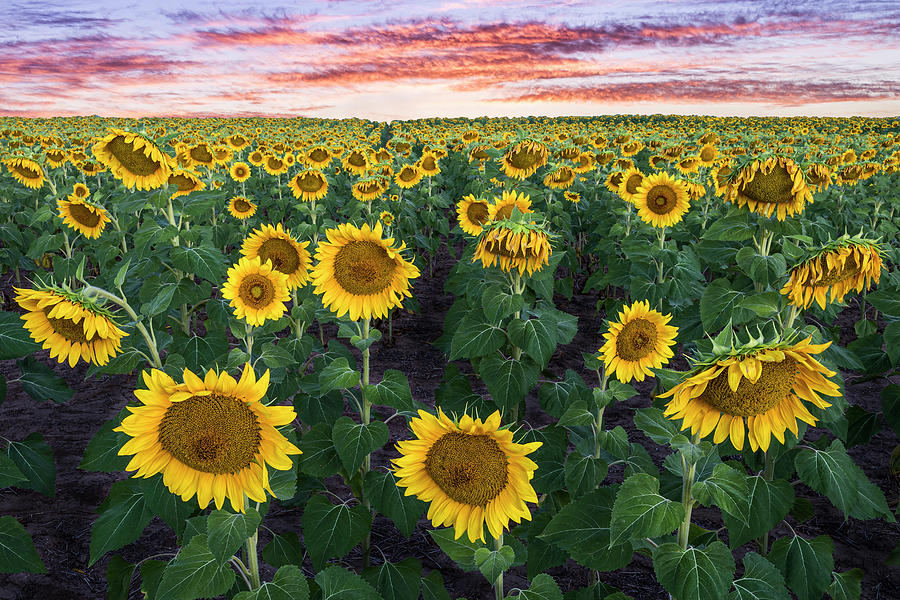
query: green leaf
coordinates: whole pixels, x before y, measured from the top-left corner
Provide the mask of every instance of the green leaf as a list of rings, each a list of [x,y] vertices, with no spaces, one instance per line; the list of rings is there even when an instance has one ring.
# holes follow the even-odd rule
[[[124,471],[129,462],[131,457],[118,455],[118,451],[129,438],[125,433],[112,431],[119,425],[118,417],[106,421],[88,443],[78,468],[82,470],[93,472],[111,472]]]
[[[348,360],[342,356],[334,360],[320,372],[319,376],[320,388],[323,395],[332,390],[355,388],[360,382],[360,373],[354,369],[350,368]]]
[[[312,496],[306,505],[302,518],[302,526],[304,542],[314,567],[320,571],[327,559],[344,556],[365,537],[369,530],[372,515],[364,506],[358,505],[351,508],[344,504],[334,505],[323,495],[317,494]]]
[[[373,421],[367,425],[355,423],[350,417],[340,417],[332,428],[332,440],[343,465],[346,471],[352,475],[363,463],[365,457],[386,444],[389,438],[389,431],[387,425],[380,421]]]
[[[862,519],[875,518],[881,516],[889,519],[893,518],[883,494],[880,489],[869,482],[862,470],[852,461],[840,440],[834,440],[827,450],[802,449],[795,458],[795,466],[802,481],[818,492],[826,495],[833,504],[846,515]]]
[[[214,284],[220,284],[225,278],[226,271],[225,264],[225,258],[220,250],[209,245],[202,245],[194,247],[176,246],[171,249],[170,256],[173,264],[177,269],[193,274]]]
[[[568,552],[575,561],[589,569],[604,571],[612,571],[623,567],[630,562],[633,552],[630,541],[616,545],[610,545],[610,523],[616,491],[614,487],[602,487],[575,500],[561,509],[552,519],[538,538],[554,545]]]
[[[396,485],[396,480],[393,473],[388,472],[370,471],[366,473],[363,487],[365,497],[377,511],[391,519],[397,528],[406,538],[410,537],[418,521],[427,508],[426,504],[414,496],[405,496],[403,490]]]
[[[563,414],[559,418],[557,425],[564,427],[570,427],[589,426],[595,422],[595,415],[590,412],[586,401],[581,398],[570,403]],[[547,386],[542,386],[542,389]]]
[[[832,574],[833,580],[828,589],[828,593],[833,600],[859,600],[861,596],[861,584],[864,574],[860,568],[855,568],[842,573],[834,572]]]
[[[384,600],[382,596],[368,583],[356,574],[338,566],[331,566],[315,574],[315,581],[321,590],[323,600]]]
[[[303,556],[303,549],[298,536],[296,532],[289,532],[284,534],[275,534],[271,542],[264,547],[261,552],[263,560],[272,566],[277,568],[289,565],[298,566],[302,564]]]
[[[19,313],[0,311],[0,360],[8,360],[27,356],[41,349],[40,345],[32,341],[29,332],[24,327],[24,322]]]
[[[427,576],[423,578],[421,583],[422,589],[422,596],[423,600],[451,600],[443,581],[440,571],[433,569]]]
[[[0,488],[15,486],[28,482],[27,478],[19,469],[14,461],[5,454],[0,454]]]
[[[893,429],[896,435],[900,438],[900,385],[894,384],[889,384],[881,392],[882,411],[886,423]]]
[[[372,404],[390,406],[398,411],[415,412],[416,407],[413,401],[408,379],[405,374],[397,370],[389,369],[384,371],[382,381],[376,385],[367,387],[366,392]]]
[[[121,288],[124,283],[131,260],[131,258],[127,258],[121,265],[114,279],[114,286],[117,288]]]
[[[866,295],[866,300],[881,312],[892,317],[900,317],[900,297],[897,292],[886,288],[880,288],[874,292]]]
[[[285,565],[278,569],[274,576],[272,581],[264,582],[262,586],[253,591],[244,591],[235,595],[233,600],[307,600],[310,596],[308,583],[300,568],[294,565]]]
[[[17,363],[22,373],[19,381],[22,385],[25,392],[34,399],[40,401],[52,400],[58,404],[64,403],[72,397],[74,393],[67,385],[63,379],[57,376],[51,368],[29,356]]]
[[[187,337],[179,332],[173,339],[169,351],[182,355],[185,360],[185,366],[195,372],[201,372],[213,365],[217,360],[228,352],[228,345],[224,332],[214,333],[209,332],[204,336],[197,336]]]
[[[15,573],[19,572],[46,573],[46,569],[36,551],[30,535],[20,523],[13,517],[9,515],[0,516],[0,573]]]
[[[705,600],[713,598],[724,598],[731,584],[735,569],[734,560],[730,551],[723,543],[717,541],[703,549],[691,547],[683,550],[678,544],[672,543],[662,544],[653,550],[654,571],[660,584],[678,600]]]
[[[483,543],[479,542],[470,542],[464,533],[459,539],[454,539],[454,527],[437,530],[429,530],[428,532],[444,553],[448,556],[464,571],[474,571],[478,570],[474,557],[477,550],[485,547]]]
[[[42,435],[36,432],[30,434],[21,442],[10,442],[7,448],[7,456],[14,461],[18,469],[27,479],[29,488],[37,491],[49,497],[55,497],[55,481],[56,469],[51,448],[44,441]]]
[[[181,536],[184,531],[186,520],[196,512],[199,508],[195,498],[190,502],[183,501],[180,496],[171,492],[164,483],[162,474],[159,474],[148,479],[142,479],[144,497],[148,508],[170,526],[175,532],[176,536]]]
[[[474,557],[474,561],[485,578],[491,583],[495,582],[499,575],[503,573],[512,566],[515,559],[515,553],[512,547],[505,545],[498,550],[490,550],[487,548],[480,548],[475,551]]]
[[[302,436],[299,445],[302,452],[300,456],[300,470],[304,473],[316,477],[326,477],[338,472],[342,466],[332,439],[331,427],[323,422],[315,425]]]
[[[767,560],[755,552],[748,552],[744,557],[743,562],[745,569],[743,577],[733,582],[734,590],[728,595],[728,600],[790,600],[790,595],[785,587],[784,578],[775,566]]]
[[[131,581],[136,565],[130,563],[124,560],[120,555],[117,554],[112,556],[106,569],[107,591],[107,600],[127,600],[129,595]]]
[[[191,539],[190,543],[183,547],[175,558],[166,566],[156,594],[157,598],[180,600],[192,600],[217,596],[224,593],[232,587],[235,579],[235,574],[229,563],[221,564],[207,547],[206,536],[198,535]]]
[[[559,587],[553,578],[546,574],[541,574],[533,579],[529,589],[520,591],[514,600],[563,600],[563,594]]]
[[[146,316],[153,316],[165,312],[169,307],[177,287],[175,283],[164,283],[156,287],[155,292],[146,303],[141,306],[141,313]]]
[[[606,477],[608,469],[608,463],[601,458],[596,458],[582,455],[577,452],[573,452],[568,455],[565,465],[565,483],[571,497],[575,498],[589,492],[593,491]]]
[[[267,367],[274,369],[275,368],[284,367],[296,364],[296,361],[292,353],[286,348],[286,344],[277,345],[272,342],[267,342],[261,345],[259,357]]]
[[[892,365],[897,365],[900,361],[900,321],[896,321],[887,324],[883,333],[883,338],[885,342],[885,349],[890,359]]]
[[[209,515],[207,523],[207,544],[209,549],[219,562],[221,564],[225,563],[243,544],[256,530],[262,520],[258,511],[252,507],[247,507],[245,513],[234,513],[224,510],[213,510]]]
[[[768,317],[774,315],[778,308],[779,296],[778,292],[772,291],[755,294],[747,297],[740,301],[738,305],[740,308],[753,311],[759,317]]]
[[[451,341],[450,360],[455,360],[461,358],[473,358],[488,355],[500,349],[507,340],[507,336],[504,330],[480,319],[479,315],[474,311],[465,317],[454,333]]]
[[[784,576],[788,586],[797,596],[799,600],[820,600],[829,585],[834,564],[833,555],[833,542],[829,536],[823,535],[810,540],[801,537],[781,538],[775,541],[768,555],[768,559],[779,569]]]
[[[546,367],[556,347],[556,334],[548,328],[544,322],[538,319],[521,320],[515,319],[509,324],[508,331],[510,341],[515,345],[523,349],[529,356],[535,360],[542,369]]]
[[[635,426],[642,430],[652,441],[660,445],[668,445],[672,438],[679,434],[678,426],[672,421],[663,416],[663,411],[657,408],[651,407],[639,409],[635,412],[634,422]]]
[[[847,448],[857,445],[869,443],[873,436],[883,428],[879,415],[874,412],[869,412],[857,405],[852,405],[844,412],[848,422]]]
[[[115,483],[111,486],[108,501],[104,503],[104,507],[91,529],[89,566],[93,564],[107,552],[118,549],[138,539],[154,515],[146,505],[141,482],[137,479],[127,479]]]
[[[684,517],[684,506],[679,502],[674,502],[665,498],[659,494],[659,480],[647,474],[639,473],[627,478],[618,491],[613,507],[610,530],[611,534],[610,545],[616,545],[635,538],[656,537],[670,533],[677,528]]]
[[[538,393],[539,401],[542,408],[553,417],[560,418],[572,405],[577,404],[587,410],[587,404],[591,399],[591,393],[581,376],[571,369],[567,369],[564,380],[543,382],[540,387]]]
[[[753,237],[754,228],[750,227],[747,220],[746,214],[734,213],[730,213],[726,217],[714,220],[703,235],[703,239],[707,240],[722,241],[743,241]]]
[[[408,558],[397,563],[385,562],[378,566],[365,569],[363,573],[363,578],[378,591],[385,600],[418,600],[420,587],[422,566],[420,561],[414,558]]]
[[[747,321],[755,316],[753,312],[739,306],[744,297],[744,293],[731,289],[731,283],[726,279],[721,278],[715,280],[707,286],[700,300],[700,313],[704,329],[708,333],[719,332],[730,320],[736,325]]]
[[[724,464],[720,463],[716,465],[711,476],[705,480],[696,482],[691,491],[694,497],[705,506],[715,505],[738,519],[745,521],[749,520],[749,509],[747,479],[745,475]]]
[[[478,371],[496,405],[506,412],[517,406],[525,397],[528,391],[536,385],[539,373],[538,367],[532,360],[523,357],[521,360],[505,359],[498,354],[493,354],[481,360],[478,366]]]
[[[502,288],[500,284],[495,283],[485,286],[483,291],[481,300],[484,313],[489,323],[497,323],[502,319],[515,313],[522,310],[524,306],[524,299],[520,294],[512,295],[508,293]]]
[[[158,600],[156,593],[158,589],[167,563],[160,560],[150,559],[141,563],[140,570],[141,585],[140,588],[145,600]]]
[[[761,476],[753,476],[747,478],[750,519],[746,521],[734,517],[726,512],[722,515],[729,532],[729,542],[732,548],[737,548],[748,541],[768,532],[786,516],[792,507],[794,496],[794,489],[787,481],[781,480],[767,481]]]

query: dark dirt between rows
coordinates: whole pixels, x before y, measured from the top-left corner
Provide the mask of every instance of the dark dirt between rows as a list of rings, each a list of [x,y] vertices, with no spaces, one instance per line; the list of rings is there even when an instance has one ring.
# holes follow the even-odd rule
[[[27,396],[18,383],[10,383],[6,400],[0,407],[0,436],[19,441],[31,432],[40,432],[53,450],[57,472],[55,498],[16,488],[0,489],[0,515],[12,515],[30,531],[48,574],[0,574],[0,599],[72,600],[105,598],[108,555],[88,568],[90,531],[98,508],[113,482],[128,477],[127,473],[89,473],[76,469],[88,442],[104,422],[131,400],[137,376],[104,376],[84,381],[86,366],[81,362],[74,370],[49,358],[49,351],[38,352],[37,358],[54,369],[76,393],[65,404],[37,403]],[[439,336],[453,297],[443,291],[443,282],[455,261],[443,250],[431,278],[426,275],[414,281],[413,292],[421,307],[419,315],[401,311],[394,319],[394,343],[373,345],[372,381],[379,381],[385,369],[399,369],[408,377],[414,398],[431,406],[447,360],[431,343]],[[834,540],[835,571],[863,568],[863,599],[900,598],[900,570],[882,564],[900,536],[897,524],[847,519],[824,498],[798,484],[797,495],[811,499],[817,514],[801,524],[788,517],[788,524],[806,538],[827,534]],[[372,526],[373,561],[419,558],[427,571],[439,569],[453,598],[492,598],[491,585],[478,573],[463,573],[434,543],[426,531],[432,527],[424,517],[407,541],[387,518],[377,516]],[[585,370],[581,352],[593,352],[602,345],[601,326],[603,315],[596,312],[598,292],[556,298],[557,308],[578,316],[578,333],[571,344],[556,349],[548,370],[560,378],[569,367],[582,375],[590,386],[596,384],[594,373]],[[896,506],[899,483],[889,477],[888,460],[898,442],[894,433],[886,427],[865,444],[849,449],[854,460],[885,493],[892,508]],[[663,599],[669,597],[655,581],[651,559],[638,554],[624,570],[601,574],[601,580],[638,599]],[[634,384],[640,395],[606,410],[605,426],[610,429],[620,425],[628,432],[630,441],[644,444],[658,466],[668,451],[649,440],[632,423],[634,409],[649,406],[652,382]],[[132,564],[155,554],[177,551],[174,533],[161,521],[155,518],[136,542],[119,551]],[[880,411],[880,393],[888,380],[849,385],[853,374],[843,373],[848,380],[847,399],[869,411]],[[277,532],[300,532],[302,507],[284,508],[274,503],[263,524]],[[564,591],[588,585],[589,571],[571,560],[565,565],[548,571]],[[839,319],[844,343],[851,340],[859,306],[853,301]],[[710,530],[723,527],[717,510],[701,509],[695,511],[695,523]],[[524,567],[515,567],[505,577],[506,592],[528,586]],[[548,422],[532,393],[524,418],[536,427]],[[373,468],[383,467],[397,454],[390,443],[373,455]],[[389,422],[392,442],[410,437],[404,422],[399,418]],[[4,310],[16,310],[8,276],[0,287],[6,300]],[[0,371],[9,381],[20,375],[14,361],[1,361]],[[357,548],[342,562],[347,568],[358,569],[361,558]],[[339,495],[350,493],[332,477],[328,486]],[[136,575],[132,582],[130,598],[142,599]],[[261,562],[263,580],[271,579],[275,570]],[[757,548],[750,542],[735,554],[739,566],[743,553]],[[622,481],[622,470],[613,468],[607,481]],[[268,543],[272,534],[261,528],[259,548]],[[790,535],[790,530],[784,523],[775,530],[775,536]],[[670,367],[687,368],[683,357],[677,355]],[[303,568],[308,577],[314,574],[308,562]],[[813,439],[824,433],[814,429],[809,434]]]

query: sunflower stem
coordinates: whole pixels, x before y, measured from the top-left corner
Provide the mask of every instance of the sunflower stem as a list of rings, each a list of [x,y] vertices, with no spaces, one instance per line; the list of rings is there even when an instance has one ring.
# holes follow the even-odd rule
[[[605,407],[598,407],[594,425],[593,426],[594,432],[594,458],[600,458],[600,443],[599,434],[602,430],[603,418]],[[606,374],[605,363],[601,363],[601,368],[598,374],[600,377],[600,391],[603,392],[606,390],[608,379],[608,372]]]
[[[99,296],[112,302],[124,309],[129,316],[135,323],[136,327],[143,337],[151,353],[152,362],[152,366],[160,370],[163,368],[156,344],[155,335],[151,335],[130,306],[126,299],[119,297],[101,288],[89,285],[81,291],[88,296]]]
[[[773,481],[776,459],[773,454],[766,451],[764,454],[765,460],[764,464],[763,479],[767,481]],[[765,556],[768,552],[769,531],[767,531],[759,537],[760,554]]]
[[[498,576],[494,583],[495,600],[504,600],[503,585],[503,571]],[[499,552],[503,546],[503,532],[495,539],[495,550]]]
[[[252,352],[254,340],[253,333],[253,327],[249,323],[245,323],[245,332],[244,339],[246,350],[247,355],[248,353],[248,362],[252,362]]]
[[[687,549],[689,537],[692,510],[694,502],[691,492],[693,482],[696,472],[696,463],[692,462],[688,465],[682,453],[681,459],[682,461],[683,475],[682,503],[685,511],[685,515],[678,531],[678,544],[683,550]],[[692,441],[695,444],[699,442],[699,435],[695,434]]]
[[[665,242],[665,227],[662,227],[659,232],[659,238],[658,236],[660,255],[657,261],[658,265],[658,284],[661,291],[664,280],[664,263],[661,252],[664,248]],[[662,306],[663,301],[662,294],[658,300],[658,310],[662,311],[663,307]]]
[[[785,331],[791,328],[795,319],[798,315],[800,311],[799,307],[791,305],[791,309],[787,319],[785,323],[784,330]]]
[[[362,400],[361,420],[364,425],[369,425],[371,417],[371,404],[366,393],[366,389],[370,381],[370,347],[367,343],[362,351],[362,357],[363,361],[361,386]],[[371,548],[371,531],[369,531],[362,543],[362,558],[363,568],[368,567]],[[366,317],[362,322],[362,333],[361,338],[364,343],[369,339],[370,333],[370,318]],[[367,454],[362,465],[361,482],[365,480],[366,474],[371,470],[371,456]],[[371,512],[371,507],[361,490],[360,499],[366,508]]]
[[[247,568],[241,560],[241,559],[236,556],[232,556],[229,561],[237,570],[249,590],[252,590],[251,583],[248,574],[249,572]]]
[[[253,535],[247,539],[245,551],[247,560],[251,586],[250,591],[256,590],[261,584],[259,570],[259,565],[257,548],[258,538],[258,529],[255,529]]]

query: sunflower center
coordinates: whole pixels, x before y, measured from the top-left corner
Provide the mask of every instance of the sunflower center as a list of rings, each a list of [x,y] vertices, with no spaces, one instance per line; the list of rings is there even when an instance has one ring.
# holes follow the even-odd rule
[[[354,152],[349,155],[348,160],[349,164],[355,167],[361,167],[366,166],[366,160],[364,156],[358,152]]]
[[[494,438],[489,435],[472,435],[459,432],[448,432],[435,442],[427,454],[424,466],[431,478],[450,498],[459,503],[474,506],[484,506],[499,495],[508,484],[508,464],[507,457]]]
[[[320,148],[315,148],[309,155],[310,159],[316,162],[321,162],[325,161],[328,157],[328,153],[324,150]]]
[[[82,204],[73,203],[69,205],[69,212],[77,222],[86,227],[93,227],[97,226],[101,219],[101,215],[88,207]]]
[[[823,287],[828,286],[856,277],[861,272],[861,267],[857,262],[855,255],[850,255],[847,259],[843,266],[839,266],[836,268],[827,268],[822,276],[819,280],[812,282],[814,285]]]
[[[700,156],[701,160],[705,162],[709,162],[715,159],[716,152],[715,148],[711,147],[703,147],[700,152]]]
[[[168,408],[159,425],[158,438],[162,447],[185,465],[199,471],[218,474],[235,473],[250,465],[260,448],[260,428],[257,416],[246,403],[233,397],[213,394],[204,396],[194,396],[179,402],[175,402]]]
[[[297,270],[300,265],[300,257],[297,251],[289,241],[279,238],[271,238],[262,243],[258,251],[258,256],[263,263],[267,260],[271,261],[274,269],[282,273],[288,274],[292,274]]]
[[[434,157],[429,156],[422,160],[421,164],[424,169],[429,172],[436,170],[436,165]]]
[[[42,175],[38,170],[28,167],[24,165],[12,165],[12,170],[16,172],[23,177],[27,179],[33,179],[38,178]]]
[[[616,339],[616,352],[619,357],[627,361],[637,361],[654,351],[657,339],[657,330],[655,325],[647,319],[639,318],[628,322],[619,333]]]
[[[247,173],[247,169],[242,166],[237,166],[235,169],[235,173],[236,177],[243,177],[248,174]]]
[[[533,150],[526,146],[525,148],[515,149],[510,152],[508,161],[516,168],[526,170],[536,165],[542,160],[542,153],[538,150]]]
[[[724,369],[719,375],[708,383],[706,388],[699,398],[715,408],[734,416],[748,417],[765,413],[782,401],[791,391],[798,369],[797,361],[793,357],[786,356],[783,362],[761,362],[762,370],[760,377],[755,384],[742,377],[736,391],[732,391],[728,383],[728,368]]]
[[[197,186],[197,182],[190,178],[182,174],[178,174],[169,176],[168,183],[170,185],[178,185],[178,190],[183,192],[192,190]]]
[[[77,197],[82,198],[86,197],[88,194],[88,189],[85,187],[77,187],[74,189],[74,193]]]
[[[283,166],[283,162],[279,159],[273,157],[267,159],[267,164],[271,170],[280,170]]]
[[[656,185],[647,192],[647,205],[648,209],[657,214],[662,215],[668,214],[675,209],[677,202],[676,192],[668,186],[664,185]]]
[[[399,175],[400,179],[405,182],[409,182],[415,180],[418,174],[415,169],[408,167],[404,167],[401,171]]]
[[[635,173],[630,175],[626,181],[625,186],[626,192],[632,195],[636,193],[641,184],[643,179],[642,175],[638,173]]]
[[[384,247],[371,241],[354,241],[345,245],[339,250],[334,259],[334,276],[340,286],[347,292],[354,295],[370,295],[378,293],[390,286],[396,266],[395,260],[390,257]]]
[[[138,176],[147,176],[156,172],[162,165],[148,156],[141,150],[137,149],[132,142],[127,142],[124,136],[120,135],[115,137],[106,145],[106,149],[131,173]]]
[[[239,198],[234,201],[233,207],[236,211],[242,213],[249,211],[251,209],[251,205],[244,199]]]
[[[296,181],[297,185],[303,191],[311,193],[318,192],[322,187],[324,182],[319,175],[310,172],[302,175],[298,175]]]
[[[487,222],[489,215],[489,211],[486,203],[478,202],[473,202],[467,207],[466,215],[470,222],[477,225],[482,225]]]
[[[208,163],[212,162],[214,158],[212,154],[208,150],[207,146],[202,144],[192,148],[191,148],[189,153],[191,157],[198,162],[203,163]]]
[[[51,160],[55,162],[61,162],[65,157],[65,153],[52,151],[45,154]]]
[[[749,199],[762,203],[790,203],[793,199],[792,191],[793,181],[787,169],[781,165],[776,165],[770,172],[765,173],[761,170],[757,171],[752,179],[741,187],[740,192]]]
[[[56,333],[64,338],[68,341],[74,343],[88,343],[99,336],[95,333],[89,338],[86,336],[82,322],[77,323],[68,318],[56,318],[46,317]]]
[[[241,281],[238,291],[239,296],[243,303],[255,309],[261,309],[268,306],[273,301],[275,294],[275,290],[273,285],[268,279],[261,275],[257,274],[250,274]]]

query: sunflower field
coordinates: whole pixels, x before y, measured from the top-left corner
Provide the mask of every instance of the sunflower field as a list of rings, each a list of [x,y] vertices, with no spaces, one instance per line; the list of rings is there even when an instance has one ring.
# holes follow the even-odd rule
[[[893,119],[612,117],[437,119],[383,123],[354,119],[0,118],[0,598],[441,600],[451,598],[532,600],[710,599],[749,600],[896,598],[900,581],[900,528],[897,524],[900,468],[900,122]]]

